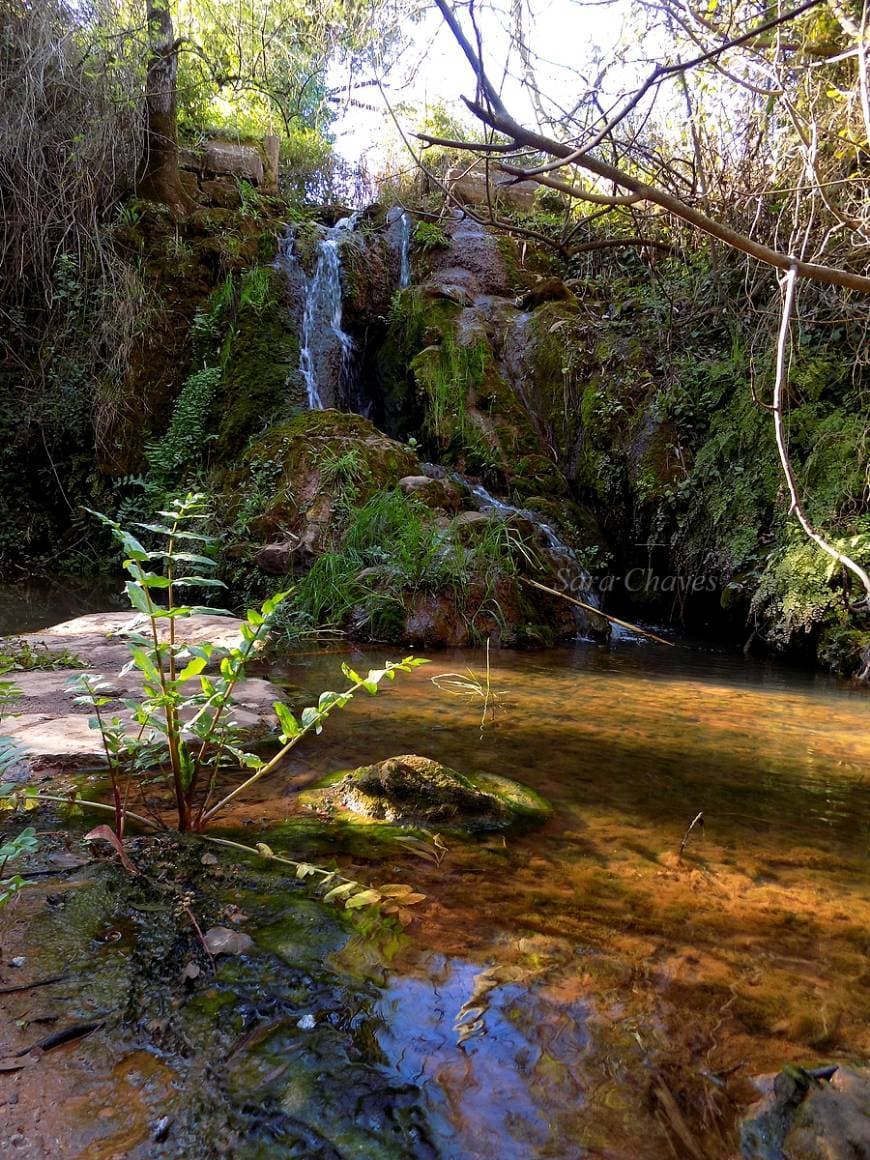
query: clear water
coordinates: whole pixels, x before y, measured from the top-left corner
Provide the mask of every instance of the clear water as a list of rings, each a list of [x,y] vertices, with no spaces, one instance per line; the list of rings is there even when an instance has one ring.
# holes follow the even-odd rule
[[[49,578],[28,578],[16,583],[0,584],[0,636],[33,632],[86,613],[104,612],[130,607],[123,590],[123,579],[53,580]]]
[[[794,1061],[806,1064],[858,1055],[867,1048],[867,1025],[855,988],[866,975],[870,814],[870,707],[866,690],[814,675],[681,648],[579,645],[569,651],[494,655],[491,686],[499,693],[495,721],[481,730],[481,701],[446,696],[432,685],[425,669],[336,718],[287,771],[297,779],[405,752],[423,753],[461,770],[502,773],[532,785],[555,806],[551,823],[521,836],[454,844],[440,868],[398,852],[389,863],[346,854],[361,876],[377,881],[407,879],[429,896],[409,941],[382,973],[378,1039],[390,1077],[417,1085],[443,1157],[669,1157],[687,1130],[704,1157],[733,1157],[737,1117],[757,1095],[750,1078]],[[335,686],[340,656],[313,656],[288,667],[288,676],[308,691]],[[240,821],[292,815],[293,803],[282,791],[242,809]],[[483,654],[436,655],[431,671],[484,672]],[[682,836],[700,810],[705,816],[680,857]],[[358,669],[378,656],[354,653],[349,660]],[[674,1124],[670,1093],[684,1121]]]
[[[718,1160],[735,1156],[737,1120],[757,1095],[751,1077],[797,1064],[865,1058],[870,810],[868,690],[817,675],[686,648],[578,645],[561,651],[492,654],[495,717],[481,725],[482,698],[449,696],[430,677],[452,671],[484,679],[485,654],[453,651],[336,716],[226,820],[231,831],[293,856],[332,862],[367,883],[406,881],[428,897],[406,933],[370,921],[342,930],[324,907],[263,883],[238,897],[260,956],[227,964],[195,994],[232,1000],[221,1022],[240,1012],[259,1035],[233,1065],[239,1100],[283,1108],[295,1123],[315,1128],[343,1155],[495,1160],[601,1157],[658,1160],[691,1153]],[[461,770],[501,773],[531,785],[551,801],[554,815],[543,827],[513,836],[447,840],[450,852],[439,866],[357,830],[351,835],[326,822],[306,838],[295,790],[323,773],[409,752],[425,754]],[[35,1078],[59,1093],[99,1081],[99,1098],[68,1138],[78,1147],[93,1138],[93,1106],[120,1107],[127,1100],[116,1035],[89,1040],[85,1080],[75,1051],[52,1053]],[[384,652],[341,649],[288,658],[275,668],[297,706],[342,683],[339,664],[380,665]],[[60,611],[47,592],[18,605],[17,630]],[[163,1105],[150,1103],[123,1154],[150,1156],[149,1133]],[[158,1091],[167,1104],[201,1081],[180,1069]],[[411,1105],[420,1126],[395,1145],[391,1117]],[[251,1154],[302,1155],[252,1130]],[[688,825],[701,810],[706,820],[679,853]],[[89,1144],[93,1157],[119,1154],[116,1134],[102,1151]],[[332,923],[326,947],[310,941],[322,923]],[[300,971],[329,979],[316,985],[295,980]],[[293,1016],[269,1027],[289,1001]]]

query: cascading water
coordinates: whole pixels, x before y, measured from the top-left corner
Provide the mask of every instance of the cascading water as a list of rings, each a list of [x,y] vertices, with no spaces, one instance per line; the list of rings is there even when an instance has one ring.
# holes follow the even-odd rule
[[[402,290],[410,285],[411,281],[410,254],[411,224],[411,216],[404,210],[400,218],[400,271],[399,286]]]
[[[352,230],[356,220],[355,215],[326,230],[318,244],[316,265],[312,275],[307,277],[294,253],[294,236],[289,230],[282,240],[276,266],[283,270],[291,286],[295,286],[295,298],[304,297],[300,335],[300,357],[299,370],[305,386],[308,406],[313,411],[335,406],[345,398],[352,375],[355,353],[353,338],[343,329],[341,274],[340,235]]]
[[[410,214],[399,206],[392,206],[386,216],[386,222],[388,229],[388,237],[391,250],[398,253],[399,265],[398,289],[404,289],[411,285],[410,248],[412,225],[412,218]]]
[[[334,386],[339,388],[347,376],[354,349],[353,340],[342,328],[341,264],[337,241],[334,237],[326,237],[319,243],[317,264],[313,275],[308,284],[301,336],[300,369],[305,382],[309,407],[313,409],[323,409],[325,405],[321,389],[321,382],[324,358],[320,357],[329,353],[323,349],[324,326],[328,327],[338,344],[339,360],[336,376],[333,369]]]
[[[468,488],[478,503],[479,510],[487,510],[519,518],[532,525],[541,536],[552,559],[559,563],[560,580],[567,595],[571,595],[596,609],[600,607],[598,598],[594,591],[591,577],[579,561],[574,550],[561,539],[553,528],[532,510],[514,506],[491,495],[483,486],[470,484],[460,476],[453,476],[457,483]],[[575,609],[575,618],[580,632],[587,628],[587,619],[580,609]]]

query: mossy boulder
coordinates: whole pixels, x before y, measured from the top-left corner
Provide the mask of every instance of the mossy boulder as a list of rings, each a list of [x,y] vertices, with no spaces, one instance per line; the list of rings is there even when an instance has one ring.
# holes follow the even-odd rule
[[[464,831],[470,833],[504,830],[516,824],[541,822],[550,814],[549,804],[534,791],[510,779],[489,774],[463,774],[433,759],[416,755],[401,755],[343,774],[332,775],[304,795],[308,804],[328,807],[351,820]]]
[[[304,412],[287,422],[279,424],[249,446],[239,467],[228,475],[225,488],[226,511],[236,520],[258,500],[257,510],[244,529],[251,538],[264,542],[289,539],[298,544],[303,562],[334,546],[349,511],[365,503],[376,491],[395,486],[402,477],[421,474],[418,457],[405,446],[381,433],[364,417],[331,410]]]

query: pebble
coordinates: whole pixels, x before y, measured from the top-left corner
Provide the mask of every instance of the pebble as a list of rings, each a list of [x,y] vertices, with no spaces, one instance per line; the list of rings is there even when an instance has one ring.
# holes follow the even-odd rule
[[[9,961],[9,965],[14,968],[21,968],[25,966],[27,962],[26,956],[16,956]]]
[[[309,1012],[302,1016],[297,1023],[297,1027],[303,1030],[310,1030],[314,1029],[316,1022],[314,1015]]]

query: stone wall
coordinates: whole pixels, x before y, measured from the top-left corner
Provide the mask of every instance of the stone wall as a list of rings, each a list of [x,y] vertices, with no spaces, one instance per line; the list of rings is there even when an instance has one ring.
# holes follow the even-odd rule
[[[266,194],[277,191],[278,168],[280,143],[275,135],[267,135],[261,143],[247,144],[216,138],[209,140],[200,149],[185,148],[179,149],[179,165],[182,184],[188,194],[198,202],[233,209],[240,204],[239,181],[246,181]]]

